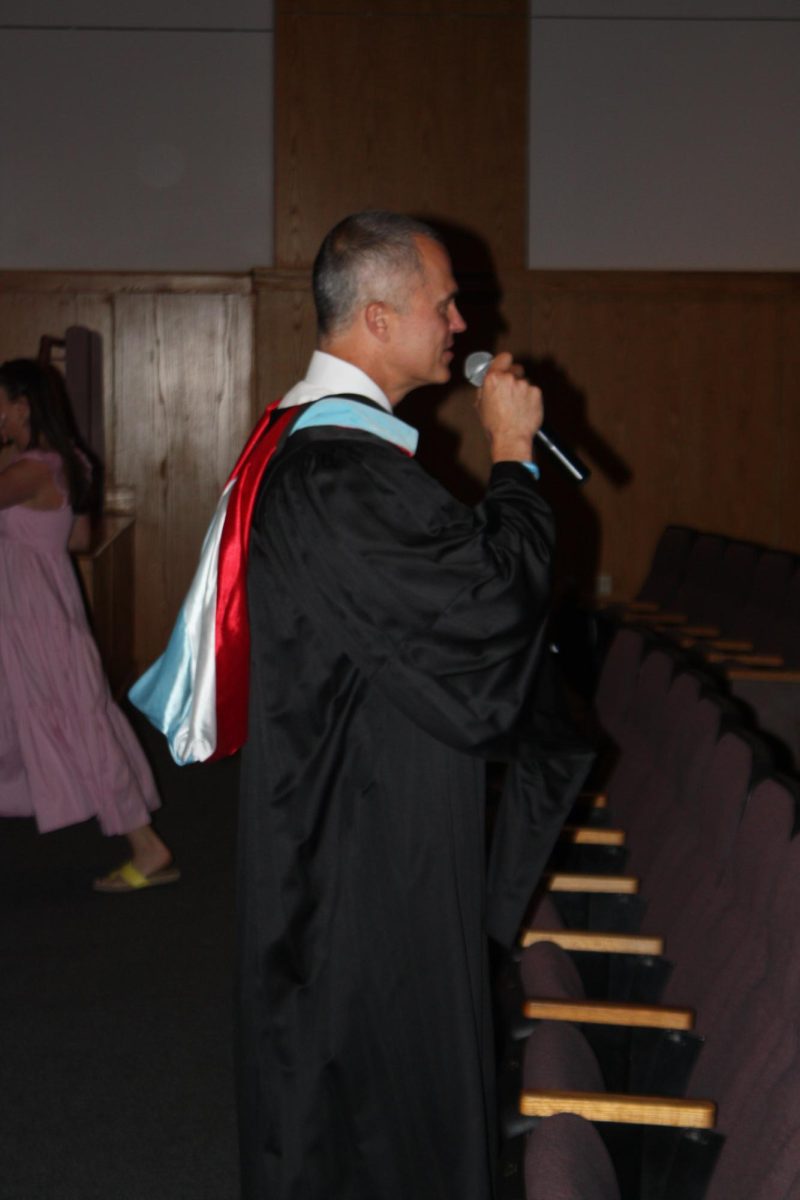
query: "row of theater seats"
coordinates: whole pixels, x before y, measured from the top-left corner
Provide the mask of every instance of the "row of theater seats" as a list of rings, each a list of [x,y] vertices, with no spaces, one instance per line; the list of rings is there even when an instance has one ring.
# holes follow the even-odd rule
[[[800,559],[791,553],[680,526],[668,526],[659,539],[645,582],[625,614],[626,620],[656,625],[686,645],[692,645],[705,651],[711,661],[730,661],[751,667],[800,668]]]
[[[569,827],[521,933],[519,952],[508,963],[499,987],[507,1041],[500,1078],[505,1100],[501,1187],[508,1200],[800,1200],[800,840],[795,835],[798,796],[796,779],[774,773],[765,747],[738,722],[737,712],[707,677],[670,646],[656,647],[640,631],[622,628],[606,657],[596,698],[597,714],[613,748],[605,795],[585,799],[585,809]]]

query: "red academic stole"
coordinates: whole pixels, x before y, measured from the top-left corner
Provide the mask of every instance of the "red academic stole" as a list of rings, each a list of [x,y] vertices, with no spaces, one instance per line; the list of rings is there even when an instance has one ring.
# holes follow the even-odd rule
[[[299,412],[298,408],[278,409],[279,400],[268,407],[251,434],[229,478],[230,493],[219,548],[215,641],[216,655],[216,707],[217,741],[210,761],[232,754],[243,745],[247,738],[250,634],[247,604],[247,564],[253,511],[263,475]]]

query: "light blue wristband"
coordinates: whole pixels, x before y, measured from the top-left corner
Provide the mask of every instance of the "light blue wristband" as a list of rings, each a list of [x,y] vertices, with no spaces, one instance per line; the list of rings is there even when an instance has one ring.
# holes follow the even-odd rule
[[[540,470],[537,463],[530,461],[524,461],[520,464],[527,469],[533,476],[536,480],[540,480]]]

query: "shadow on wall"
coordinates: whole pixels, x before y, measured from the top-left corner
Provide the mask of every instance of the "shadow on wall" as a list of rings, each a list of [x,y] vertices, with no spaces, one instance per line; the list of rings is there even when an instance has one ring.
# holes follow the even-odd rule
[[[467,331],[457,337],[451,380],[447,385],[418,389],[404,401],[400,414],[420,431],[419,462],[454,495],[466,504],[478,504],[484,495],[488,456],[480,468],[475,461],[465,462],[462,432],[443,423],[440,413],[457,392],[462,398],[465,412],[464,423],[474,420],[471,410],[472,388],[463,378],[463,362],[473,350],[492,349],[509,329],[501,311],[502,295],[490,247],[484,239],[468,228],[425,214],[416,214],[437,230],[449,250],[459,291],[458,304],[467,326]]]
[[[105,476],[105,448],[102,338],[98,332],[82,326],[69,326],[63,337],[41,335],[37,357],[44,366],[59,370],[64,381],[71,410],[70,419],[75,428],[82,449],[92,464],[93,486],[89,510],[96,520],[102,513]]]
[[[537,456],[542,476],[542,490],[556,514],[558,534],[555,582],[557,599],[564,602],[594,597],[600,561],[602,531],[598,515],[591,499],[592,481],[600,475],[617,490],[629,486],[633,476],[629,466],[591,425],[588,418],[586,394],[576,386],[562,366],[551,357],[535,358],[522,355],[520,359],[528,378],[542,390],[549,421],[565,445],[573,447],[592,468],[592,477],[583,485],[577,485],[543,447]]]
[[[495,351],[501,338],[508,345],[510,329],[502,311],[503,295],[489,244],[473,230],[440,219],[422,215],[440,233],[450,252],[459,289],[459,306],[467,324],[467,331],[458,338],[452,379],[446,386],[421,389],[404,401],[400,415],[420,429],[419,461],[464,503],[477,504],[484,494],[485,478],[465,464],[461,455],[463,435],[442,423],[440,413],[453,394],[470,388],[463,380],[463,362],[473,350]],[[592,479],[580,486],[543,449],[537,456],[542,473],[541,490],[556,514],[558,538],[555,578],[556,603],[593,596],[600,559],[601,533],[599,518],[591,499]],[[602,476],[616,489],[626,488],[633,477],[629,466],[588,422],[587,397],[570,379],[566,370],[555,359],[531,357],[516,347],[510,342],[529,379],[543,390],[548,417],[561,440],[589,463],[594,477]]]

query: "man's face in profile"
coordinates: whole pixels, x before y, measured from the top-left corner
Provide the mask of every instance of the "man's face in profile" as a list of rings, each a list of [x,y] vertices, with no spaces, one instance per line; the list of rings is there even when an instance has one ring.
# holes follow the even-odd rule
[[[440,243],[421,237],[416,239],[421,261],[422,271],[412,277],[407,299],[402,309],[393,309],[391,354],[399,373],[403,373],[407,391],[431,383],[444,383],[449,380],[454,337],[465,330],[466,325],[456,305],[457,286],[453,277],[449,257]]]

